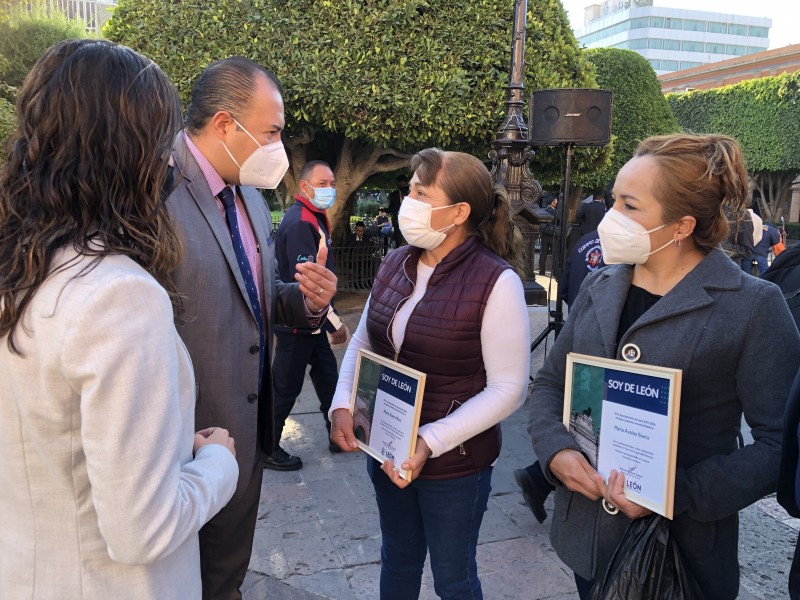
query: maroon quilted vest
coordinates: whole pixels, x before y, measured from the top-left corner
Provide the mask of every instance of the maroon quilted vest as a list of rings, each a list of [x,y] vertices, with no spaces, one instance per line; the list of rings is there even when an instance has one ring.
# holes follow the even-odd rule
[[[413,293],[421,250],[408,245],[390,253],[379,269],[370,296],[367,330],[372,351],[427,374],[420,420],[420,426],[438,420],[481,391],[486,386],[486,374],[482,357],[480,331],[486,304],[498,276],[511,266],[480,243],[473,236],[446,256],[435,268],[423,298],[414,309],[408,322],[403,343],[397,354],[388,334],[394,314]],[[449,479],[476,473],[491,465],[499,455],[501,442],[500,425],[495,425],[439,457],[428,460],[419,476],[424,479]]]

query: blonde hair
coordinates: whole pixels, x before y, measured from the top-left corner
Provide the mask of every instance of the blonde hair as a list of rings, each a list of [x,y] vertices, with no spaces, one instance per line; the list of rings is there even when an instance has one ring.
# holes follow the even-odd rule
[[[729,233],[728,214],[741,214],[749,205],[748,175],[742,151],[735,139],[724,135],[701,135],[676,134],[646,138],[640,143],[633,157],[650,156],[657,164],[660,170],[653,184],[654,194],[662,205],[664,222],[675,221],[685,216],[695,217],[696,225],[691,237],[698,248],[706,254],[727,238]]]

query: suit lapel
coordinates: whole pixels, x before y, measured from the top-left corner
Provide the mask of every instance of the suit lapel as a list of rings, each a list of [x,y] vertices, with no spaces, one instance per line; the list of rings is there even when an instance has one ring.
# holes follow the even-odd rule
[[[174,156],[176,163],[182,174],[188,181],[187,188],[191,196],[207,223],[215,238],[235,280],[244,301],[254,319],[249,299],[232,244],[230,231],[204,176],[184,140],[184,132],[179,132],[174,149]]]

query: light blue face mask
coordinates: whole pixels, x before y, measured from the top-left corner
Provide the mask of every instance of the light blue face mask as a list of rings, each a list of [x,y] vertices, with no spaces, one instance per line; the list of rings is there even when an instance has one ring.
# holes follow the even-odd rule
[[[322,188],[312,188],[314,191],[314,198],[309,198],[312,204],[317,208],[321,210],[326,210],[333,205],[336,197],[336,188],[324,187]]]

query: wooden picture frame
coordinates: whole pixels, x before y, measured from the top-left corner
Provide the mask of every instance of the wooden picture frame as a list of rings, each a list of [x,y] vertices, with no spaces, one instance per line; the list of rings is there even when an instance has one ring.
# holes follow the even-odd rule
[[[403,478],[411,481],[411,471],[400,469],[401,463],[414,454],[426,376],[422,372],[412,369],[367,350],[359,349],[357,357],[351,401],[351,410],[354,421],[354,434],[362,450],[382,463],[388,459],[394,462]]]
[[[568,353],[566,367],[563,421],[592,465],[607,481],[612,468],[625,474],[625,497],[669,519],[673,517],[674,495],[682,370],[578,354]]]

